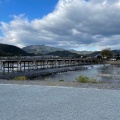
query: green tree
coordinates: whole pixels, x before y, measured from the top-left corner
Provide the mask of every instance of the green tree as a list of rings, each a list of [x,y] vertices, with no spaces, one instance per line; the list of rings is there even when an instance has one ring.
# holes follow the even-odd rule
[[[108,59],[114,56],[113,55],[113,54],[111,50],[109,49],[104,49],[101,51],[101,56],[102,54],[103,58],[108,58]]]

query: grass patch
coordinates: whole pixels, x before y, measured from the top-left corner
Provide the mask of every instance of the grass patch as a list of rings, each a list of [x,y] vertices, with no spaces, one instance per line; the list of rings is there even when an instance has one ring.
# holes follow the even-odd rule
[[[99,83],[99,82],[95,80],[97,79],[92,79],[86,76],[80,75],[82,76],[77,77],[79,78],[74,78],[78,81],[76,82],[87,83]]]
[[[59,80],[59,82],[64,82],[64,80]]]
[[[15,77],[14,80],[27,80],[27,77],[25,76],[17,76],[19,77]]]

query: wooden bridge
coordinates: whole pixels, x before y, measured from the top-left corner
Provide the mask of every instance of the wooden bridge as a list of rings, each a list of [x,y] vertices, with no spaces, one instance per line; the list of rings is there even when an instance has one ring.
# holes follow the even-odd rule
[[[74,58],[56,59],[41,59],[43,58],[37,59],[33,58],[29,59],[31,58],[27,59],[27,58],[25,59],[21,59],[17,60],[19,59],[4,60],[0,60],[0,65],[1,73],[5,74],[5,73],[9,74],[7,73],[11,73],[23,71],[38,70],[42,69],[53,68],[65,67],[74,66],[86,65],[95,64],[96,60],[94,59],[84,59],[80,58],[78,59],[76,58],[72,59]]]

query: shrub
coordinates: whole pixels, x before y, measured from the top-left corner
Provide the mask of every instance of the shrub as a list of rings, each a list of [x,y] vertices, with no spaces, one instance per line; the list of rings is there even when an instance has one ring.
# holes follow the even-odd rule
[[[64,80],[59,80],[59,82],[64,82]]]
[[[77,78],[76,77],[77,82],[86,83],[99,83],[95,80],[97,79],[92,79],[88,77],[82,75],[80,76]]]
[[[17,76],[19,77],[15,77],[14,80],[27,80],[27,77],[25,76]]]

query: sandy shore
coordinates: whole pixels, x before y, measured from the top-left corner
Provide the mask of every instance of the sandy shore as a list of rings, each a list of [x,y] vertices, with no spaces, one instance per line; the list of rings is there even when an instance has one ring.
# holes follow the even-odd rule
[[[34,85],[49,86],[56,86],[67,87],[71,87],[86,88],[93,88],[102,89],[106,89],[117,90],[115,89],[120,90],[120,84],[116,83],[86,83],[72,82],[67,82],[63,81],[65,82],[59,82],[61,81],[57,82],[46,81],[34,80],[23,80],[25,81],[21,80],[22,81],[18,80],[4,80],[0,79],[0,84],[12,84],[27,85]]]

